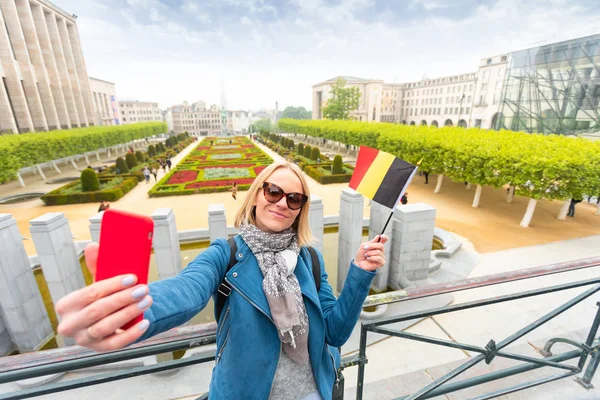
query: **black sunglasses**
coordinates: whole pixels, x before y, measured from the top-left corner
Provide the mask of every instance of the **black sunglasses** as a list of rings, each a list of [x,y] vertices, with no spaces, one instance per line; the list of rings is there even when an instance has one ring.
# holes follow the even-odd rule
[[[292,210],[298,210],[302,208],[307,201],[308,197],[301,193],[285,193],[282,188],[272,183],[264,182],[263,185],[263,190],[264,196],[267,201],[271,203],[276,203],[282,199],[285,195],[287,206]]]

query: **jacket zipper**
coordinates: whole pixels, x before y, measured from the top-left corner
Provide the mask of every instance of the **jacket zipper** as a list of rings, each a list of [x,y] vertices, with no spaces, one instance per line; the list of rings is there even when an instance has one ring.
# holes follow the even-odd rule
[[[247,301],[251,304],[258,310],[262,313],[270,320],[274,323],[273,319],[266,313],[255,303],[248,298],[245,294],[234,285],[226,278],[225,277],[225,281],[235,290]]]
[[[228,341],[230,330],[228,330],[226,337],[223,343],[219,352],[215,363],[216,365],[218,364],[223,353],[225,348]]]
[[[228,315],[230,311],[230,307],[228,307],[221,323],[219,328],[218,335],[220,335],[227,318]]]
[[[260,308],[252,301],[240,290],[234,285],[226,278],[225,277],[225,281],[235,290],[247,301],[258,310],[262,313],[270,320],[274,323],[273,319],[270,317]],[[268,398],[270,398],[271,393],[273,388],[275,376],[279,363],[281,355],[282,348],[282,344],[280,340],[280,345],[275,372],[272,378],[271,385]],[[337,373],[336,371],[336,375],[337,377]]]
[[[327,347],[328,351],[329,354],[332,360],[332,363],[335,374],[335,383],[336,385],[339,381],[339,378],[337,369],[335,365],[335,361],[334,357],[329,349],[329,347]],[[325,346],[327,346],[328,345],[326,343]]]

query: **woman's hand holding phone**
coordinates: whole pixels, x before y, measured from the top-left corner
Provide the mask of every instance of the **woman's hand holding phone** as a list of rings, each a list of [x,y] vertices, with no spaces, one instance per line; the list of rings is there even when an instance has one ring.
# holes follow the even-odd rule
[[[58,334],[74,338],[77,344],[99,351],[107,351],[121,348],[139,339],[149,326],[148,320],[143,320],[143,312],[151,306],[152,302],[147,284],[154,223],[149,217],[112,209],[103,212],[100,244],[92,243],[85,248],[84,253],[87,266],[94,278],[95,283],[67,295],[58,301],[55,308],[60,319]]]
[[[89,347],[97,351],[109,351],[119,349],[133,343],[141,337],[148,327],[148,321],[144,320],[125,330],[119,329],[140,315],[152,305],[152,299],[148,294],[148,285],[136,285],[137,277],[132,274],[126,274],[103,280],[64,296],[55,306],[61,322],[58,327],[58,333],[64,336],[73,337],[78,345]],[[97,243],[90,243],[84,250],[86,265],[95,279],[99,247]]]

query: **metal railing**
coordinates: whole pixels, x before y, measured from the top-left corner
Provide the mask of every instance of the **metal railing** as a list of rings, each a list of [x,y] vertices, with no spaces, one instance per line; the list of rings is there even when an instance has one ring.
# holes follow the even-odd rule
[[[357,399],[363,399],[365,365],[369,362],[366,355],[367,335],[371,332],[409,339],[474,352],[479,354],[444,376],[411,395],[399,398],[406,400],[426,399],[539,368],[548,367],[560,369],[563,373],[525,383],[478,397],[478,399],[487,399],[581,373],[589,356],[591,361],[579,383],[588,388],[600,361],[600,342],[595,340],[600,322],[600,308],[596,314],[585,342],[580,343],[564,338],[555,338],[548,341],[542,353],[547,358],[541,359],[514,354],[503,349],[523,336],[596,293],[600,290],[600,277],[570,283],[406,314],[362,325],[359,351],[357,355],[343,358],[340,372],[353,366],[358,366]],[[590,285],[594,286],[500,342],[490,341],[486,347],[481,347],[434,338],[386,328],[385,325],[541,295]],[[179,350],[184,350],[215,343],[217,324],[210,323],[174,329],[143,342],[115,352],[99,353],[77,346],[15,356],[0,358],[0,384],[65,372]],[[561,263],[416,288],[412,288],[368,297],[362,307],[374,306],[419,299],[455,292],[600,266],[600,256],[567,263]],[[0,394],[0,400],[11,399],[23,399],[65,391],[198,364],[214,360],[214,355],[207,356],[200,354],[187,358],[70,380]],[[452,383],[446,383],[480,362],[490,363],[497,357],[523,361],[521,365]],[[565,343],[577,349],[553,356],[550,351],[555,343]],[[343,376],[338,387],[336,400],[343,399]],[[562,363],[579,357],[577,367]]]

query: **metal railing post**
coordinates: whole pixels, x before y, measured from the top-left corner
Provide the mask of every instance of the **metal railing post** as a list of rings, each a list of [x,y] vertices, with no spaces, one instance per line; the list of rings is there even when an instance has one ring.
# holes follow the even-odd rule
[[[363,395],[364,383],[364,379],[366,359],[367,334],[368,332],[365,326],[361,324],[361,331],[359,353],[359,359],[365,361],[360,363],[358,367],[357,389],[356,396],[356,400],[362,400]]]
[[[594,386],[591,382],[600,363],[600,352],[596,348],[592,353],[592,357],[590,362],[584,374],[583,378],[576,378],[575,381],[585,388],[590,389],[594,388]]]

